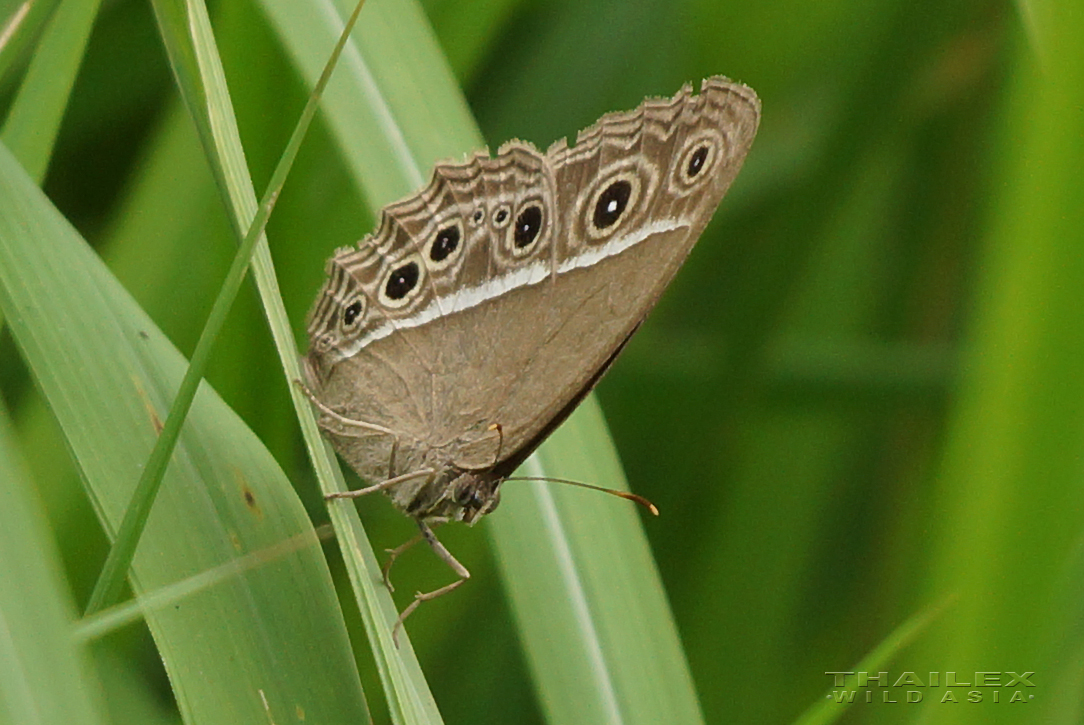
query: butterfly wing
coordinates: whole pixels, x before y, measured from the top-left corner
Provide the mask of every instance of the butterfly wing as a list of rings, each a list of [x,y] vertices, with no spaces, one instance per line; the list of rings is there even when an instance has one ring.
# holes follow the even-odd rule
[[[524,458],[591,388],[676,273],[741,166],[759,123],[759,102],[750,88],[712,77],[695,96],[688,86],[670,99],[648,100],[632,112],[609,114],[580,134],[574,147],[559,141],[545,155],[518,141],[503,146],[495,159],[480,153],[463,164],[438,164],[431,182],[421,193],[385,208],[380,229],[353,250],[341,250],[329,263],[329,278],[309,318],[311,382],[321,400],[347,417],[390,428],[398,439],[394,469],[387,469],[393,451],[388,436],[333,436],[338,450],[363,476],[374,480],[427,465],[508,469]],[[491,429],[499,424],[501,441]]]

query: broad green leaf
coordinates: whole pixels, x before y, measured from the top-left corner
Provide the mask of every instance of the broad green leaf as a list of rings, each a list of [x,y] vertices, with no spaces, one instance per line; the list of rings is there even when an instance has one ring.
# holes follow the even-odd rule
[[[104,722],[99,708],[101,693],[84,646],[71,637],[75,611],[52,538],[27,470],[22,462],[6,409],[0,404],[0,722],[24,725],[61,725]]]
[[[358,677],[326,564],[307,517],[285,477],[262,445],[206,385],[201,387],[131,568],[135,593],[149,593],[249,553],[259,551],[296,536],[310,536],[311,544],[161,610],[149,608],[145,615],[169,674],[181,712],[189,723],[264,723],[268,721],[353,722],[366,717]],[[184,361],[4,149],[0,151],[0,305],[26,361],[62,427],[103,525],[110,533],[119,521],[184,368]]]

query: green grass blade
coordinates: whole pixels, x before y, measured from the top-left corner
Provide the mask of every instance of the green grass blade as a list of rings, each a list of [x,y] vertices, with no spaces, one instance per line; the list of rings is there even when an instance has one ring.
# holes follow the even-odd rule
[[[235,228],[246,229],[255,213],[255,198],[244,160],[233,112],[206,11],[200,2],[189,3],[183,14],[175,4],[160,2],[154,3],[176,78],[191,113]],[[397,722],[439,722],[439,716],[423,676],[405,637],[400,637],[400,650],[391,643],[391,627],[398,615],[386,590],[373,586],[381,577],[355,511],[348,506],[331,507],[331,516],[359,598],[359,605],[368,627],[382,677],[386,683],[393,719]],[[297,355],[265,239],[261,238],[255,248],[254,275],[287,379],[293,381],[301,379]],[[327,444],[320,438],[311,407],[297,387],[291,384],[291,392],[323,491],[343,490],[345,486]],[[331,36],[324,52],[324,63],[339,34]]]
[[[920,635],[925,632],[933,621],[940,616],[950,603],[947,601],[916,613],[903,622],[893,631],[875,648],[851,668],[850,674],[845,676],[842,685],[837,684],[825,695],[823,700],[812,705],[795,721],[793,725],[828,725],[841,717],[853,700],[839,699],[838,693],[857,689],[855,672],[879,672],[894,656],[913,642]]]
[[[0,722],[40,725],[102,722],[97,705],[101,695],[89,664],[86,650],[70,636],[75,611],[59,559],[39,502],[35,500],[34,489],[18,451],[6,408],[0,403],[0,583]]]
[[[24,79],[8,113],[0,137],[36,182],[40,183],[44,177],[60,125],[101,0],[64,0],[46,26]]]
[[[335,47],[305,107],[254,216],[250,222],[210,313],[164,425],[134,493],[132,504],[126,514],[87,607],[87,613],[93,613],[114,601],[121,587],[135,549],[163,477],[166,464],[171,454],[200,382],[204,376],[211,350],[223,326],[249,266],[256,242],[263,236],[266,224],[316,110],[318,99],[341,52],[347,35],[342,35]],[[349,20],[347,34],[353,25],[361,8],[360,3]]]
[[[503,488],[501,510],[490,519],[490,530],[549,723],[702,723],[695,690],[640,519],[645,516],[636,505],[590,491],[539,482],[521,483],[512,481]],[[597,404],[590,398],[524,468],[532,474],[595,482],[622,490],[628,490]],[[665,510],[658,519],[647,515],[650,525],[666,525]]]
[[[542,698],[553,717],[562,711],[571,723],[584,711],[607,713],[624,722],[700,722],[702,718],[674,624],[642,530],[629,504],[585,491],[553,491],[564,527],[547,529],[526,523],[553,520],[549,498],[530,495],[531,486],[520,483],[506,487],[501,508],[489,522]],[[478,147],[479,132],[470,117],[464,115],[465,104],[416,4],[405,0],[371,0],[359,24],[356,62],[328,90],[327,118],[352,173],[374,208],[419,185],[415,171],[440,158],[456,157]],[[545,475],[565,477],[614,488],[625,487],[604,423],[590,402],[546,445],[535,463]],[[304,74],[311,75],[319,60],[304,54],[321,43],[305,35],[319,30],[300,15],[288,14],[289,4],[267,2],[263,6]],[[568,583],[599,575],[578,609],[558,605],[569,594]],[[406,142],[415,163],[398,160],[386,150]],[[574,659],[576,672],[592,672],[592,677],[574,678],[552,674],[563,669]],[[365,101],[366,112],[337,95],[352,93]],[[565,652],[549,645],[560,631],[570,644]],[[533,602],[527,591],[535,586],[542,592]],[[605,531],[612,535],[601,545],[597,532]],[[377,153],[390,154],[374,164]],[[548,562],[562,561],[556,571]]]
[[[0,60],[0,79],[4,78],[20,61],[23,53],[29,46],[37,41],[45,25],[61,0],[5,0],[0,7]]]
[[[418,4],[412,0],[370,0],[366,6],[353,41],[324,97],[324,115],[350,171],[373,211],[418,189],[429,177],[431,165],[438,160],[455,157],[483,146],[482,137]],[[310,83],[314,83],[344,14],[351,8],[348,1],[316,0],[310,3],[267,1],[260,3],[302,76]]]
[[[269,718],[282,722],[302,711],[313,722],[357,722],[367,716],[357,671],[327,566],[309,521],[289,483],[265,448],[206,385],[199,392],[133,563],[131,580],[136,593],[152,592],[253,551],[259,551],[301,534],[310,537],[312,545],[199,593],[163,611],[147,611],[146,619],[168,672],[182,714],[189,723],[266,723]],[[83,474],[88,493],[107,531],[114,531],[128,505],[135,482],[157,435],[157,426],[184,372],[184,361],[4,149],[0,153],[0,305],[26,361],[57,418]]]
[[[1080,463],[1084,455],[1084,317],[1084,236],[1084,187],[1078,180],[1084,152],[1080,110],[1084,104],[1084,56],[1079,52],[1084,23],[1077,4],[1069,0],[1034,5],[1033,48],[1021,48],[998,135],[1005,145],[995,189],[988,245],[981,263],[973,327],[964,357],[961,390],[950,423],[940,477],[933,540],[937,542],[927,582],[932,592],[959,591],[959,604],[935,631],[926,656],[933,662],[951,662],[965,673],[991,669],[1035,672],[1035,687],[1018,687],[1030,722],[1070,722],[1080,719],[1080,667],[1084,638],[1080,627],[1081,543],[1084,532],[1084,494]],[[1021,721],[1021,714],[1005,707],[952,713],[931,706],[926,723],[1005,723]],[[1016,687],[1000,693],[1007,702]]]

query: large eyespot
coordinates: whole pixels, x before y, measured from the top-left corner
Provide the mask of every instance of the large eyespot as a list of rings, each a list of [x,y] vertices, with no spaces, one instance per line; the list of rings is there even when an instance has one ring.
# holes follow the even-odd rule
[[[441,269],[451,264],[457,257],[462,248],[462,240],[463,236],[461,223],[457,220],[452,223],[440,226],[434,234],[429,246],[427,256],[432,263],[430,269]]]
[[[709,151],[709,147],[705,146],[698,146],[691,155],[687,164],[685,174],[687,178],[691,179],[699,174],[703,170]]]
[[[594,208],[592,220],[595,228],[601,230],[611,227],[621,218],[627,207],[632,191],[632,185],[626,180],[622,179],[613,182],[604,189],[597,199]]]
[[[461,236],[458,226],[451,226],[438,231],[430,248],[430,259],[435,262],[439,262],[443,261],[453,254],[458,249]]]
[[[418,261],[412,259],[394,268],[388,275],[382,290],[381,299],[382,303],[393,308],[407,304],[420,285],[421,275],[421,269]]]
[[[589,237],[596,239],[607,237],[616,232],[636,210],[643,196],[643,190],[639,167],[621,169],[615,173],[602,173],[593,193],[586,198],[587,202],[580,212]],[[650,188],[652,184],[649,176],[647,183]]]
[[[342,325],[344,329],[352,326],[358,321],[362,314],[363,310],[363,304],[360,299],[356,299],[344,308],[342,316]]]
[[[543,213],[540,205],[533,203],[522,209],[517,216],[513,230],[513,239],[514,251],[519,250],[524,252],[533,245],[539,237],[543,226]]]

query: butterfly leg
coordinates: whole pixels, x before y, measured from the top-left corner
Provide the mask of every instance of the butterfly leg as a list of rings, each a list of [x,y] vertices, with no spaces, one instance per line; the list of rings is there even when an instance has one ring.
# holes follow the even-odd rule
[[[399,446],[399,439],[397,435],[393,440],[389,458],[388,477],[391,478],[394,476],[396,457]]]
[[[391,478],[380,483],[359,489],[350,491],[342,491],[325,494],[325,500],[349,498],[356,498],[387,489],[417,478],[432,478],[436,472],[432,469],[421,469]]]
[[[348,418],[333,410],[317,399],[312,391],[301,380],[295,380],[295,382],[310,401],[321,413],[349,429],[361,429],[354,433],[337,430],[330,431],[340,435],[361,437],[373,433],[381,433],[396,436],[395,432],[383,426],[375,424]],[[322,428],[329,430],[328,426],[320,424]]]
[[[417,592],[412,603],[405,608],[399,617],[393,629],[393,642],[397,642],[397,634],[406,619],[422,602],[431,600],[450,592],[462,585],[470,577],[470,573],[439,541],[429,525],[421,521],[417,521],[422,536],[438,556],[453,569],[460,578],[450,584],[427,593]]]
[[[417,543],[422,540],[423,536],[419,533],[403,544],[392,549],[385,549],[385,552],[389,555],[387,560],[381,568],[384,584],[390,591],[395,592],[394,586],[391,583],[389,578],[390,570],[397,558]]]

